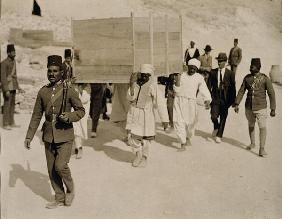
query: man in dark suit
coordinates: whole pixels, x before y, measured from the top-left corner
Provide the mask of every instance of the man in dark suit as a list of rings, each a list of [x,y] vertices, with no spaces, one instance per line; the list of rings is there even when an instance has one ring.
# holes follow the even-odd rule
[[[63,73],[62,68],[62,60],[61,56],[54,55],[48,57],[48,71],[47,76],[50,83],[39,90],[25,140],[24,145],[27,149],[30,149],[30,144],[40,123],[43,113],[45,114],[45,121],[42,128],[48,172],[52,186],[55,192],[55,201],[47,204],[46,208],[52,209],[63,205],[70,206],[74,197],[74,184],[68,164],[71,154],[74,137],[74,132],[72,122],[77,122],[84,116],[85,112],[77,92],[72,87],[68,87],[66,82],[62,83],[62,77]],[[65,184],[66,191],[63,189]]]
[[[231,66],[231,70],[236,74],[237,68],[241,61],[242,57],[242,52],[241,48],[238,47],[238,39],[234,39],[234,46],[230,51],[228,60],[228,64]]]
[[[7,44],[7,55],[8,55],[6,59],[2,61],[1,66],[1,81],[3,93],[4,100],[3,113],[3,128],[7,130],[11,130],[13,128],[19,127],[19,126],[15,124],[14,118],[15,106],[16,90],[20,90],[17,78],[16,62],[15,59],[16,53],[15,48],[13,44],[9,44],[8,46]]]
[[[214,125],[214,129],[212,134],[216,142],[220,143],[222,138],[228,113],[229,107],[234,104],[236,94],[235,77],[235,73],[226,68],[227,56],[225,53],[219,53],[218,57],[216,57],[219,67],[215,69],[212,69],[210,76],[207,83],[212,96],[211,109],[211,119]]]

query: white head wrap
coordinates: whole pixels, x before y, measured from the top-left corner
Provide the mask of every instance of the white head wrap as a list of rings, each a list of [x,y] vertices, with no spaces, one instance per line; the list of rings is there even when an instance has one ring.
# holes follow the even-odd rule
[[[200,68],[200,64],[201,64],[199,60],[195,58],[191,59],[188,61],[188,66],[191,65],[195,66],[199,69]]]
[[[142,64],[140,70],[141,73],[148,73],[152,75],[154,74],[154,69],[153,65],[149,64]]]

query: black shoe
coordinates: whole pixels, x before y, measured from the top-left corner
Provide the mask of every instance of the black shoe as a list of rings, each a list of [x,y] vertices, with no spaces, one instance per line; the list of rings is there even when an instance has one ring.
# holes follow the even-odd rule
[[[110,118],[105,112],[102,117],[104,121],[105,120],[110,120]]]
[[[20,128],[22,126],[19,125],[13,124],[9,126],[12,128]]]
[[[75,149],[78,151],[76,155],[76,159],[81,159],[82,157],[82,147],[79,147],[79,149]]]
[[[267,154],[265,150],[263,149],[265,148],[260,148],[259,151],[259,156],[263,157],[267,156]]]
[[[54,209],[60,206],[64,206],[64,202],[59,201],[55,200],[55,201],[47,203],[46,206],[47,209]]]
[[[7,125],[6,125],[2,127],[4,128],[2,129],[8,130],[12,130],[11,126]]]

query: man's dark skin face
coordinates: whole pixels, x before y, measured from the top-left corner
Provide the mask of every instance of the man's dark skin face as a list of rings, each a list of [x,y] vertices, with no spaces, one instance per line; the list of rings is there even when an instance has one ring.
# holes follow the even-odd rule
[[[192,65],[188,65],[188,69],[187,73],[188,75],[192,75],[196,73],[198,70],[196,66]]]
[[[147,73],[140,73],[140,77],[138,78],[137,83],[140,87],[141,86],[147,82],[149,81],[151,75]]]
[[[66,57],[65,60],[68,64],[71,64],[72,60],[72,58],[70,57]]]
[[[226,61],[218,60],[218,65],[220,69],[223,69],[225,67],[226,63]]]
[[[15,51],[10,51],[12,52],[8,52],[8,57],[10,57],[13,61],[15,59],[16,53]]]
[[[235,48],[238,44],[238,42],[234,42],[234,46]]]
[[[47,77],[51,84],[55,84],[62,79],[62,71],[61,71],[59,66],[52,66],[54,65],[50,66],[49,65],[47,73]]]
[[[194,42],[190,42],[191,49],[192,48],[194,48],[195,43]]]
[[[250,71],[252,75],[254,75],[258,73],[259,73],[260,69],[260,68],[257,67],[259,66],[251,65],[250,67]]]

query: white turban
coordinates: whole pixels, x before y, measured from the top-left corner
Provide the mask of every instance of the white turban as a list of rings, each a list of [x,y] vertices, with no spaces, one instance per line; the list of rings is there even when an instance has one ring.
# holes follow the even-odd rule
[[[149,64],[142,64],[140,70],[141,73],[148,73],[152,75],[154,74],[154,69],[153,65]]]
[[[199,69],[200,68],[200,64],[201,64],[199,60],[195,58],[191,59],[188,61],[188,66],[191,65],[195,66]]]

